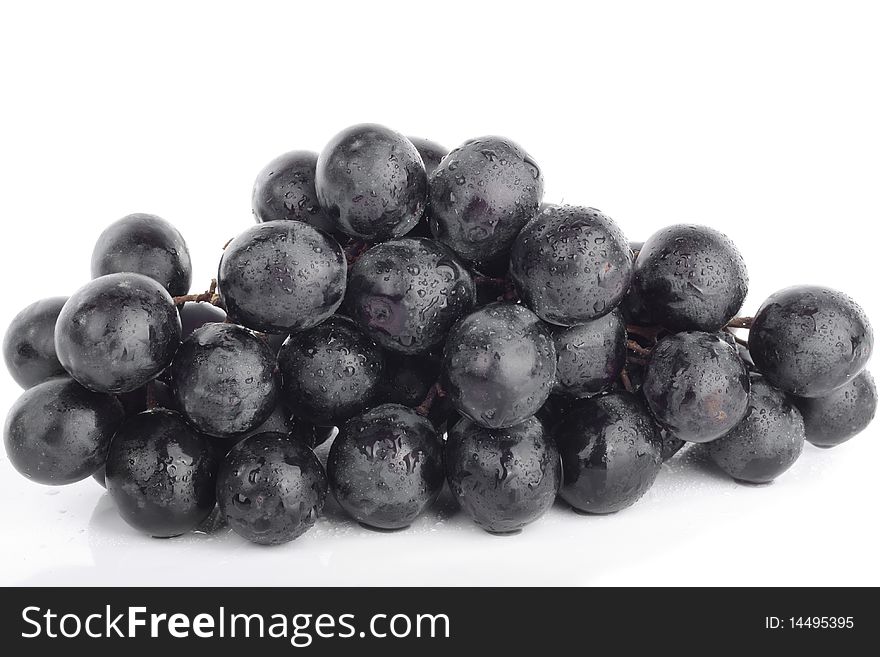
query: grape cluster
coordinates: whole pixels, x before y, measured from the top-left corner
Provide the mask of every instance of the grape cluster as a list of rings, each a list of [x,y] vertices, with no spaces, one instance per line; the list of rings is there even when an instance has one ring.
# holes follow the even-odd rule
[[[151,536],[172,537],[200,527],[212,514],[249,541],[270,545],[294,540],[314,524],[330,491],[346,514],[364,525],[381,530],[405,529],[435,501],[445,484],[475,523],[491,533],[512,534],[539,517],[559,498],[580,513],[607,514],[632,506],[651,486],[664,462],[689,443],[738,482],[766,483],[785,472],[800,455],[805,441],[824,448],[841,444],[869,425],[877,405],[876,385],[865,367],[873,349],[873,332],[863,310],[848,295],[818,286],[789,287],[768,297],[753,318],[738,316],[749,286],[745,262],[730,238],[705,225],[669,225],[640,243],[629,242],[612,218],[593,208],[544,204],[542,171],[526,151],[511,140],[491,136],[470,140],[450,152],[424,139],[411,139],[379,125],[357,125],[337,134],[320,154],[297,150],[280,156],[259,172],[253,191],[254,224],[226,244],[210,289],[190,295],[192,269],[186,244],[177,229],[156,215],[134,214],[117,221],[100,235],[91,258],[93,279],[69,297],[39,300],[16,315],[2,343],[6,365],[25,391],[9,411],[3,440],[12,466],[34,482],[58,486],[93,476],[106,487],[125,521]],[[312,450],[332,439],[325,466]]]

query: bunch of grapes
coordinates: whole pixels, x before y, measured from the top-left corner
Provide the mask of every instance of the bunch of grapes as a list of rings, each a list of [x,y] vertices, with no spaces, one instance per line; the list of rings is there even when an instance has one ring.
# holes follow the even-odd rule
[[[754,317],[738,317],[748,286],[747,267],[733,242],[716,230],[700,225],[669,225],[641,243],[631,243],[608,215],[589,207],[544,205],[542,170],[520,145],[497,136],[472,139],[453,151],[374,125],[359,125],[339,133],[320,154],[292,151],[272,161],[258,176],[252,195],[255,224],[226,244],[210,290],[190,295],[191,265],[186,244],[177,229],[154,215],[132,214],[111,225],[98,239],[91,259],[93,279],[68,298],[39,300],[18,314],[4,338],[5,363],[25,392],[12,407],[5,423],[5,446],[13,467],[35,482],[60,486],[92,476],[104,483],[126,522],[153,536],[170,537],[198,528],[215,510],[235,533],[261,544],[290,542],[314,525],[330,490],[346,514],[366,526],[385,530],[407,527],[434,502],[446,482],[467,516],[490,533],[514,533],[544,514],[558,496],[579,513],[606,514],[631,506],[653,483],[664,461],[689,442],[738,482],[768,483],[792,466],[807,441],[823,448],[838,445],[868,426],[877,406],[876,386],[865,368],[873,347],[872,329],[862,309],[844,293],[816,286],[789,287],[768,297]],[[326,465],[313,451],[332,438]]]

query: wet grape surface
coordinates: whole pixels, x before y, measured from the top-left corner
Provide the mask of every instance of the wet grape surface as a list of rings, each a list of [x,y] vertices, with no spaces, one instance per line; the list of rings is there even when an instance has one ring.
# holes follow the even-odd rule
[[[258,331],[277,334],[301,331],[317,325],[332,315],[342,302],[345,290],[347,267],[341,246],[328,235],[298,221],[274,221],[256,225],[236,237],[226,248],[220,261],[218,277],[219,294],[230,320]]]
[[[367,251],[352,268],[347,288],[345,305],[348,313],[368,335],[385,349],[408,355],[424,353],[442,344],[453,323],[470,310],[475,300],[475,288],[470,273],[450,250],[435,241],[424,238],[407,238],[382,243]]]
[[[171,297],[159,283],[141,274],[117,273],[97,278],[75,292],[63,306],[56,321],[55,346],[59,361],[71,376],[87,388],[100,392],[122,393],[137,389],[158,376],[170,363],[180,343],[181,331],[180,319]]]
[[[299,562],[276,559],[281,580],[291,571],[301,585],[349,548],[338,538],[353,538],[355,555],[370,554],[370,571],[441,560],[463,570],[443,546],[478,565],[477,551],[443,543],[447,534],[526,543],[542,531],[566,532],[589,547],[591,561],[655,555],[661,571],[694,549],[683,548],[671,559],[635,529],[616,555],[602,547],[622,518],[665,517],[662,534],[691,532],[689,523],[658,507],[701,504],[728,519],[735,517],[725,498],[701,501],[711,491],[755,495],[780,481],[806,500],[810,491],[799,483],[823,477],[816,454],[840,460],[876,413],[876,387],[866,366],[873,350],[873,333],[866,313],[846,294],[826,287],[803,285],[771,293],[752,318],[742,309],[750,282],[743,258],[735,243],[713,227],[678,223],[629,242],[624,229],[634,220],[620,204],[608,214],[564,199],[544,200],[544,173],[524,148],[502,136],[473,138],[452,150],[369,123],[338,132],[320,152],[290,150],[272,160],[257,175],[240,235],[220,235],[217,275],[192,291],[189,247],[175,227],[154,215],[132,214],[109,225],[93,249],[93,278],[69,297],[49,297],[25,307],[13,318],[4,338],[4,357],[12,378],[25,390],[9,411],[5,430],[7,461],[34,484],[72,484],[93,477],[74,491],[108,487],[96,514],[122,540],[189,535],[163,544],[294,545],[290,554],[318,555],[305,574]],[[548,574],[558,567],[573,577],[571,548],[555,539],[550,559],[537,550],[527,558]],[[402,560],[394,536],[431,534],[437,551]],[[488,550],[492,568],[523,572],[502,559],[507,549]],[[369,540],[388,549],[355,549]],[[9,506],[16,513],[25,503],[21,496]]]

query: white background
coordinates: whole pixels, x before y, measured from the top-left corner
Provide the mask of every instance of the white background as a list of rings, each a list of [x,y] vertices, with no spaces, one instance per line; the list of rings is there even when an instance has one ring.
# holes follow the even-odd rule
[[[617,220],[630,239],[643,239],[663,225],[684,221],[711,224],[733,237],[745,256],[753,283],[744,311],[752,313],[770,292],[793,283],[818,283],[846,290],[880,323],[876,246],[880,213],[880,118],[878,12],[867,2],[610,3],[542,2],[169,3],[6,3],[0,16],[0,215],[3,231],[1,326],[33,299],[72,292],[88,279],[91,245],[105,225],[130,212],[154,212],[176,224],[190,243],[197,291],[208,285],[224,242],[251,224],[250,190],[256,172],[275,155],[297,147],[318,150],[335,132],[353,123],[372,121],[453,146],[471,137],[496,133],[519,141],[543,167],[547,200],[596,206]],[[807,446],[795,468],[769,487],[743,487],[686,456],[664,468],[654,488],[637,506],[611,517],[582,518],[559,506],[517,537],[489,537],[444,505],[404,533],[376,534],[342,520],[332,503],[320,524],[301,539],[277,549],[252,546],[227,533],[160,541],[139,536],[121,522],[100,487],[89,480],[61,490],[28,483],[0,456],[0,583],[7,584],[796,584],[880,584],[877,518],[880,439],[877,423],[854,440],[829,452]],[[0,407],[7,410],[20,391],[6,375],[0,381]]]

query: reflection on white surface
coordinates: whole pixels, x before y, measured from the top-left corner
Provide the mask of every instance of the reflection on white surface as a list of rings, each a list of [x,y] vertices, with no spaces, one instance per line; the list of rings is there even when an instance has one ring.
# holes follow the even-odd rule
[[[193,534],[173,539],[153,539],[141,535],[121,521],[108,495],[91,480],[66,489],[48,489],[15,479],[7,462],[1,466],[3,498],[10,502],[7,530],[3,534],[2,584],[215,585],[472,585],[661,584],[877,584],[880,580],[875,551],[873,522],[854,522],[845,512],[855,495],[875,494],[869,476],[878,452],[873,429],[852,443],[828,452],[809,447],[791,471],[774,484],[756,487],[736,484],[698,457],[697,450],[685,451],[664,467],[655,486],[635,507],[608,517],[587,517],[574,514],[562,504],[515,537],[490,536],[469,522],[446,491],[432,510],[407,530],[389,533],[371,531],[344,517],[332,497],[315,527],[293,543],[276,547],[253,546],[223,527],[210,534]],[[871,565],[864,573],[837,567],[842,560]]]

